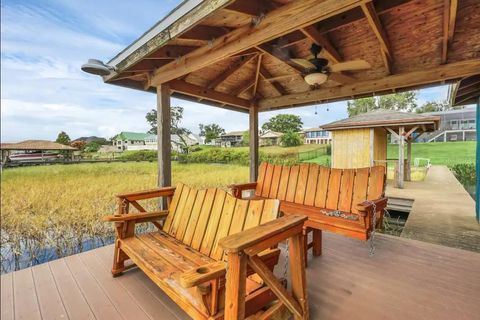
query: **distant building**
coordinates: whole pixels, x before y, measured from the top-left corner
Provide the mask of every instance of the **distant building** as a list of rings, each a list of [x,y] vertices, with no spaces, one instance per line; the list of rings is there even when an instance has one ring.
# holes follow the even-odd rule
[[[436,142],[459,141],[476,141],[476,108],[472,107],[461,109],[426,113],[422,113],[425,115],[433,115],[440,116],[441,120],[439,129],[431,133],[426,133],[419,136],[416,140],[418,142]]]
[[[147,133],[127,132],[122,132],[115,136],[113,140],[112,144],[117,147],[117,149],[122,151],[129,150],[145,150],[141,146],[145,146],[145,139],[149,136]],[[135,146],[139,146],[138,148]]]
[[[242,145],[243,141],[243,135],[245,131],[233,131],[221,135],[216,141],[216,144],[222,147],[237,147]]]
[[[304,144],[331,144],[332,138],[331,132],[317,128],[311,128],[309,129],[305,129],[301,132],[304,134]]]
[[[262,146],[271,146],[280,145],[280,141],[282,136],[283,136],[283,133],[271,131],[272,130],[269,130],[259,136],[259,145]]]

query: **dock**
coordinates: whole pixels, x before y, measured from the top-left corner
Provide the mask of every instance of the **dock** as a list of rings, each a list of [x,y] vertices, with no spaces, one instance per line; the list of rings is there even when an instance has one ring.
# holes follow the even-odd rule
[[[401,237],[412,239],[473,251],[480,252],[480,225],[475,218],[475,202],[446,166],[431,166],[424,181],[418,182],[405,182],[404,189],[394,188],[392,180],[388,183],[386,192],[387,196],[397,199],[410,199],[406,202],[413,200],[408,218],[402,232]]]
[[[307,279],[310,310],[310,319],[418,319],[420,314],[422,319],[475,319],[480,313],[478,294],[480,290],[480,254],[387,235],[378,234],[375,241],[376,253],[370,258],[367,243],[333,234],[325,233],[323,255],[309,260]],[[187,315],[139,270],[135,268],[116,278],[111,277],[110,270],[113,254],[113,246],[107,246],[7,274],[1,276],[1,320],[20,319],[132,319],[136,320],[163,319],[188,319]],[[281,261],[278,267],[283,268]]]

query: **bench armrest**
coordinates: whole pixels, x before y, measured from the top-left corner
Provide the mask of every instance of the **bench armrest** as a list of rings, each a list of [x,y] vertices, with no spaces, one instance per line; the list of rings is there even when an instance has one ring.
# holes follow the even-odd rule
[[[169,213],[168,211],[158,211],[156,212],[146,212],[134,213],[115,215],[109,215],[104,217],[103,219],[104,221],[113,222],[123,222],[135,220],[138,220],[138,222],[144,222],[156,220],[159,220],[167,217]]]
[[[374,203],[376,207],[376,211],[382,211],[386,208],[388,199],[387,197],[383,197],[375,200],[368,200],[361,203],[356,206],[356,208],[359,212],[360,215],[365,216],[368,214],[373,214],[372,209],[373,211]]]
[[[225,276],[226,272],[226,263],[223,261],[219,261],[200,266],[190,271],[184,272],[180,277],[180,282],[181,286],[185,288],[189,288],[200,285],[208,281],[216,279]]]
[[[163,188],[158,188],[127,193],[118,194],[117,197],[121,199],[125,199],[129,201],[133,201],[153,198],[160,197],[169,197],[173,196],[174,193],[176,188],[174,187],[161,187]]]
[[[297,215],[288,215],[246,230],[223,238],[219,241],[219,245],[227,252],[238,252],[243,251],[250,256],[258,253],[277,244],[282,241],[302,231],[304,221],[307,221],[307,216]]]
[[[242,191],[247,190],[252,190],[256,189],[257,183],[258,182],[251,182],[253,183],[238,184],[230,185],[229,187],[231,191],[232,194],[237,198],[242,198]]]

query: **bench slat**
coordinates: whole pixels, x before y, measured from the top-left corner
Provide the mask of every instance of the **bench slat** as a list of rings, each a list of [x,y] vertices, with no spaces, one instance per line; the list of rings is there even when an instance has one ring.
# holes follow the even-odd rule
[[[294,202],[299,172],[299,167],[297,164],[296,166],[292,166],[290,170],[290,174],[289,178],[287,191],[285,201],[292,202]]]
[[[297,182],[295,195],[294,202],[299,204],[303,204],[305,197],[305,191],[307,186],[309,171],[309,164],[301,164],[299,169],[299,173],[298,180]]]
[[[330,168],[321,166],[319,171],[319,175],[317,185],[315,199],[315,205],[316,207],[325,208],[326,204],[327,195],[327,191],[329,186],[330,174],[331,173]]]
[[[351,212],[352,202],[353,190],[355,174],[355,169],[344,169],[342,175],[340,191],[338,209],[345,212]]]
[[[272,183],[273,173],[274,169],[274,165],[268,163],[266,168],[265,177],[263,182],[263,186],[261,195],[264,197],[268,197],[270,192],[270,190]]]
[[[203,202],[197,224],[194,230],[193,238],[192,238],[191,242],[184,242],[188,245],[191,245],[192,249],[199,250],[201,246],[208,224],[208,223],[214,202],[215,197],[216,193],[216,189],[208,189],[206,192],[205,198]]]
[[[277,195],[277,199],[284,201],[286,197],[290,172],[290,167],[288,166],[283,166]]]
[[[370,172],[369,168],[361,168],[356,170],[356,172],[352,200],[352,208],[351,210],[354,214],[359,212],[356,207],[356,205],[366,200],[368,187],[368,181]]]
[[[185,185],[182,190],[182,193],[180,197],[179,202],[176,208],[176,210],[169,210],[170,214],[169,213],[169,217],[172,216],[172,220],[170,226],[170,228],[165,228],[164,230],[169,234],[174,236],[179,225],[181,220],[181,216],[187,203],[189,195],[191,191],[191,188]]]
[[[224,204],[226,195],[226,192],[222,190],[218,190],[215,196],[214,203],[212,209],[210,213],[209,219],[206,231],[200,247],[200,252],[208,256],[209,256],[214,243],[218,227]]]
[[[371,168],[368,190],[367,200],[374,200],[379,198],[383,196],[384,195],[385,171],[385,167],[381,166],[376,166]]]
[[[171,234],[174,235],[176,239],[181,240],[182,240],[185,234],[186,230],[189,225],[190,219],[193,209],[195,203],[197,199],[197,195],[199,191],[195,189],[191,189],[183,211],[180,217],[179,215],[179,218],[181,218],[177,229],[175,233]]]
[[[304,201],[305,206],[306,205],[313,206],[315,202],[315,197],[316,191],[319,172],[319,165],[315,164],[311,164],[310,167],[309,171],[307,184],[306,189],[306,193]]]
[[[183,191],[184,184],[178,184],[170,205],[169,210],[169,214],[166,219],[164,225],[163,229],[166,231],[169,230],[173,219],[174,214],[171,214],[175,212],[179,202],[179,200]]]
[[[260,196],[262,195],[262,191],[263,187],[267,163],[263,162],[262,162],[259,167],[259,172],[257,180],[257,184],[255,192],[255,195]]]
[[[342,171],[341,169],[331,169],[330,177],[328,185],[326,205],[325,207],[328,209],[336,210],[338,207],[339,195],[341,183]]]
[[[282,166],[280,165],[275,165],[274,168],[273,172],[272,181],[270,189],[269,198],[273,198],[273,199],[277,198],[278,191],[279,189],[280,181],[282,170]]]
[[[214,245],[211,252],[210,257],[215,260],[221,260],[223,256],[223,249],[218,246],[218,242],[224,237],[229,235],[234,229],[237,232],[243,230],[243,225],[245,220],[246,212],[248,207],[246,202],[227,196],[224,206],[222,214],[220,220],[219,227],[215,238]]]
[[[188,227],[186,228],[182,239],[179,239],[184,243],[190,245],[199,219],[203,203],[205,199],[207,190],[203,189],[205,190],[198,190],[196,199],[190,215],[190,219],[188,223]]]

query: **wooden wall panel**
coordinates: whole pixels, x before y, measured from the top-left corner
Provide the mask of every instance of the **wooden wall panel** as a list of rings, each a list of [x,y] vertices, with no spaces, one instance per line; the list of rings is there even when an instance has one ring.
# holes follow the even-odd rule
[[[364,129],[350,129],[333,131],[332,136],[334,147],[332,153],[332,163],[334,168],[358,168],[370,166],[370,129],[366,128]]]

